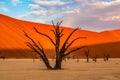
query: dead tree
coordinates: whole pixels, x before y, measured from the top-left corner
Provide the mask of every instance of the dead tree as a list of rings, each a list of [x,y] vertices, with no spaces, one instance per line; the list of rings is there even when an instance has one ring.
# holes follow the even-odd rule
[[[103,56],[104,60],[104,61],[108,61],[109,60],[109,56],[111,55],[107,54],[104,54],[104,58]]]
[[[85,49],[85,55],[88,63],[89,61],[89,50],[88,46],[86,51]]]
[[[74,59],[77,57],[74,55],[73,58]]]
[[[5,60],[5,56],[0,56],[0,58],[3,58],[1,59]]]
[[[64,29],[62,29],[61,30],[60,25],[62,22],[63,21],[59,22],[57,22],[56,26],[52,20],[53,27],[54,28],[50,30],[53,32],[53,33],[55,37],[55,40],[50,37],[49,35],[42,33],[39,31],[38,30],[38,29],[34,27],[35,32],[36,32],[41,35],[44,36],[49,39],[52,44],[54,45],[55,49],[55,57],[56,55],[55,60],[55,65],[56,66],[52,67],[51,66],[49,63],[49,61],[46,55],[43,47],[38,40],[38,42],[33,41],[35,40],[33,39],[24,31],[25,36],[32,41],[30,42],[26,42],[26,45],[39,55],[40,55],[41,58],[45,64],[48,70],[49,69],[61,69],[61,66],[63,58],[64,58],[70,54],[76,51],[81,49],[82,48],[86,47],[87,46],[82,46],[81,48],[81,46],[72,50],[68,51],[67,51],[72,44],[76,41],[82,38],[82,39],[86,39],[86,37],[78,37],[74,39],[70,42],[69,41],[71,37],[73,34],[74,33],[78,30],[78,28],[74,29],[68,36],[64,42],[61,48],[60,45],[60,41],[61,43],[60,38],[64,35],[66,34],[63,34]]]
[[[79,57],[77,57],[77,64],[79,61]]]
[[[94,60],[92,61],[97,62],[97,56],[95,56],[91,58]]]
[[[69,56],[65,57],[68,59],[66,60],[70,60],[71,57]]]

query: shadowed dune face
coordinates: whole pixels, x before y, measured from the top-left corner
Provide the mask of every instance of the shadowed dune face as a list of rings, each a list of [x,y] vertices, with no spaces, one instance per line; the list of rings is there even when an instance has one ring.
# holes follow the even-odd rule
[[[29,58],[35,56],[33,57],[37,56],[33,53],[32,54],[31,50],[23,43],[29,41],[24,35],[23,30],[29,34],[35,41],[40,41],[40,42],[43,46],[46,51],[46,55],[47,54],[49,58],[50,57],[54,56],[54,47],[48,39],[38,34],[34,31],[33,27],[36,27],[39,31],[44,33],[47,34],[54,39],[54,37],[53,33],[49,30],[53,29],[52,25],[43,24],[30,22],[20,20],[16,19],[0,14],[0,55],[3,55],[7,57],[22,58]],[[102,55],[106,53],[110,53],[111,56],[109,57],[120,57],[120,49],[119,51],[120,43],[120,38],[119,33],[120,35],[120,30],[107,31],[101,32],[100,33],[88,31],[82,30],[77,30],[79,31],[75,32],[69,41],[69,42],[75,38],[78,37],[87,37],[87,39],[81,39],[75,42],[70,48],[70,49],[74,49],[72,48],[85,45],[88,45],[90,48],[90,52],[91,56],[96,55],[98,55],[98,57],[102,57]],[[70,33],[73,29],[71,28],[67,28],[63,27],[60,29],[64,28],[64,35],[61,39],[61,46],[64,42],[64,41],[66,38]],[[84,54],[85,50],[82,50],[78,51],[71,55],[76,55],[80,57],[84,57]]]

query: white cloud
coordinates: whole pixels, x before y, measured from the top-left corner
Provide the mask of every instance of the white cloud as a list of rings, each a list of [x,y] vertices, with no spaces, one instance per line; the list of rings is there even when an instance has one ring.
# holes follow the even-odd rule
[[[120,30],[120,7],[119,9],[120,5],[120,0],[114,0],[110,2],[105,2],[102,0],[76,0],[79,5],[81,5],[80,9],[80,13],[78,14],[65,14],[63,15],[59,18],[57,18],[61,20],[62,18],[64,21],[63,25],[65,26],[69,26],[74,27],[79,26],[83,28],[84,29],[93,30],[100,31],[106,29],[117,29],[119,28]],[[92,1],[90,4],[89,1]]]
[[[47,11],[39,10],[38,11],[34,11],[28,12],[24,14],[23,14],[16,17],[23,19],[22,18],[30,16],[34,16],[36,18],[42,17],[47,15],[46,12]]]
[[[73,9],[71,10],[66,10],[62,12],[65,14],[79,14],[80,13],[80,9]]]
[[[46,0],[33,0],[34,3],[35,1],[35,3],[40,5],[41,6],[51,7],[52,6],[62,6],[66,4],[66,3],[59,0],[48,0],[50,1]]]
[[[21,19],[25,17],[29,16],[30,13],[24,13],[26,14],[22,14],[18,16],[17,17],[17,18]]]
[[[35,4],[29,4],[29,7],[35,10],[40,10],[41,8],[39,5]]]
[[[75,13],[79,14],[80,13],[80,9],[79,8],[75,8],[75,9],[71,7],[67,6],[67,4],[68,6],[71,1],[66,2],[59,0],[33,0],[34,3],[33,4],[29,4],[29,7],[33,9],[33,11],[29,12],[30,13],[26,15],[30,16],[28,15],[33,15],[35,17],[41,17],[48,18],[48,16],[50,20],[49,21],[47,20],[44,22],[50,22],[50,21],[55,19],[61,16],[61,15],[68,14],[77,14]]]
[[[4,8],[0,8],[0,10],[5,11],[3,12],[8,12],[9,10],[7,8],[3,7]]]
[[[100,31],[106,29],[115,29],[120,28],[120,0],[112,0],[109,2],[105,2],[105,0],[66,0],[67,2],[60,0],[33,0],[33,3],[28,5],[30,6],[28,7],[32,8],[32,11],[24,14],[18,17],[24,18],[23,17],[31,16],[35,17],[33,21],[51,23],[51,20],[55,20],[58,21],[62,20],[64,21],[63,24],[64,26],[75,27],[79,26],[84,29]]]
[[[46,16],[46,12],[42,10],[38,11],[34,11],[30,12],[30,15],[41,16]]]
[[[103,21],[120,21],[120,15],[118,16],[112,16],[104,17],[100,17],[100,20]]]

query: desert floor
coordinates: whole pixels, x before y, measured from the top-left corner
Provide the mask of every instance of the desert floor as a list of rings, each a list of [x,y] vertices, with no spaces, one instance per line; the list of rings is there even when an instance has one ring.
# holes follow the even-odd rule
[[[43,63],[43,62],[38,59],[35,59],[35,62],[33,62],[33,59],[6,59],[4,60],[0,59],[0,80],[120,80],[120,59],[110,59],[109,61],[105,62],[104,63],[103,59],[98,59],[98,61],[96,63],[91,60],[90,61],[88,64],[85,59],[80,59],[78,63],[77,60],[68,60],[65,62],[64,60],[62,65],[63,69],[61,70],[46,70],[46,68]],[[51,64],[54,62],[53,60],[50,60]]]

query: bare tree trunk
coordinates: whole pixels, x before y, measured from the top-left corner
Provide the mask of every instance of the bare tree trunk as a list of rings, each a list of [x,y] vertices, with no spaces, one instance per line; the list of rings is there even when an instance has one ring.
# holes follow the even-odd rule
[[[111,55],[107,54],[104,54],[104,58],[103,56],[104,60],[104,61],[108,61],[109,60],[109,56]]]
[[[54,67],[54,69],[61,69],[62,62],[62,58],[56,58],[56,63]]]
[[[88,63],[89,61],[89,56],[86,56],[87,60]]]
[[[97,62],[97,56],[91,58],[94,60],[92,61]]]
[[[85,55],[88,63],[89,61],[89,49],[88,47],[86,52],[85,50]]]
[[[59,51],[59,45],[60,41],[59,43],[60,40],[57,40],[56,45],[57,45],[56,48],[56,61],[54,69],[61,69],[62,58]]]
[[[47,68],[48,69],[53,69],[50,65],[49,61],[47,60],[49,59],[42,58],[43,61]]]

